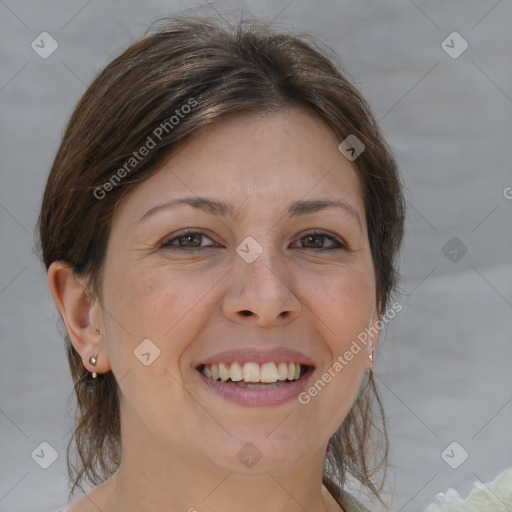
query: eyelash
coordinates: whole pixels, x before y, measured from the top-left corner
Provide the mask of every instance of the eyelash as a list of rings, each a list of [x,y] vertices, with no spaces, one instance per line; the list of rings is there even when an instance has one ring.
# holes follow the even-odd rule
[[[193,235],[198,235],[210,239],[205,233],[199,230],[188,229],[166,240],[161,244],[161,248],[166,250],[177,251],[177,250],[191,253],[203,250],[204,248],[219,247],[219,244],[194,247],[186,247],[178,245],[173,245],[172,242],[185,237]],[[338,240],[333,236],[316,230],[312,230],[302,235],[297,241],[300,241],[305,238],[311,236],[321,236],[337,245],[329,247],[312,248],[308,247],[298,247],[304,250],[322,251],[339,250],[347,250],[347,246],[342,242]]]

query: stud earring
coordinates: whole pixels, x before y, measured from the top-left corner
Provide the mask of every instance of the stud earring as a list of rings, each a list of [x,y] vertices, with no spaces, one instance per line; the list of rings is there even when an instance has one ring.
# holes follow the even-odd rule
[[[95,366],[97,362],[97,355],[90,357],[89,361],[91,365]],[[92,373],[92,377],[93,379],[97,378],[97,373],[95,372],[90,372]]]

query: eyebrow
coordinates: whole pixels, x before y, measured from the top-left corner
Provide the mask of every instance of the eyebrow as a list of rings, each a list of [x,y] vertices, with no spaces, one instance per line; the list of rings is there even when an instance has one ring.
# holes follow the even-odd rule
[[[149,209],[137,222],[138,224],[160,211],[167,210],[182,205],[186,205],[212,215],[236,217],[235,207],[231,204],[205,197],[186,197],[172,200]],[[315,199],[311,200],[298,200],[291,203],[286,214],[288,217],[305,215],[323,210],[327,208],[334,207],[340,208],[357,222],[362,230],[362,225],[361,218],[357,210],[351,205],[345,201],[329,199]]]

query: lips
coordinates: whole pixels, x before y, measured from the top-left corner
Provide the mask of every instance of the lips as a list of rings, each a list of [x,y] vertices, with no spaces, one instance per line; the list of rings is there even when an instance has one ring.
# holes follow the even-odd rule
[[[231,350],[219,353],[205,359],[195,364],[196,369],[202,382],[211,390],[224,399],[244,406],[258,406],[279,405],[294,399],[304,388],[311,377],[315,368],[314,360],[295,350],[282,347],[273,347],[266,349],[248,348]]]

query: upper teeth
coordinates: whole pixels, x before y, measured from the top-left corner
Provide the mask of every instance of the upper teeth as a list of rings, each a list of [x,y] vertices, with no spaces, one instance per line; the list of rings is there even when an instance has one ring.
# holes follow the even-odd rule
[[[277,364],[273,362],[268,362],[260,365],[260,364],[253,362],[237,363],[239,362],[227,363],[222,362],[218,364],[205,364],[201,370],[204,376],[225,381],[229,379],[233,381],[258,382],[269,383],[287,380],[296,380],[300,378],[301,367],[299,363],[289,362],[291,363],[281,362]]]

